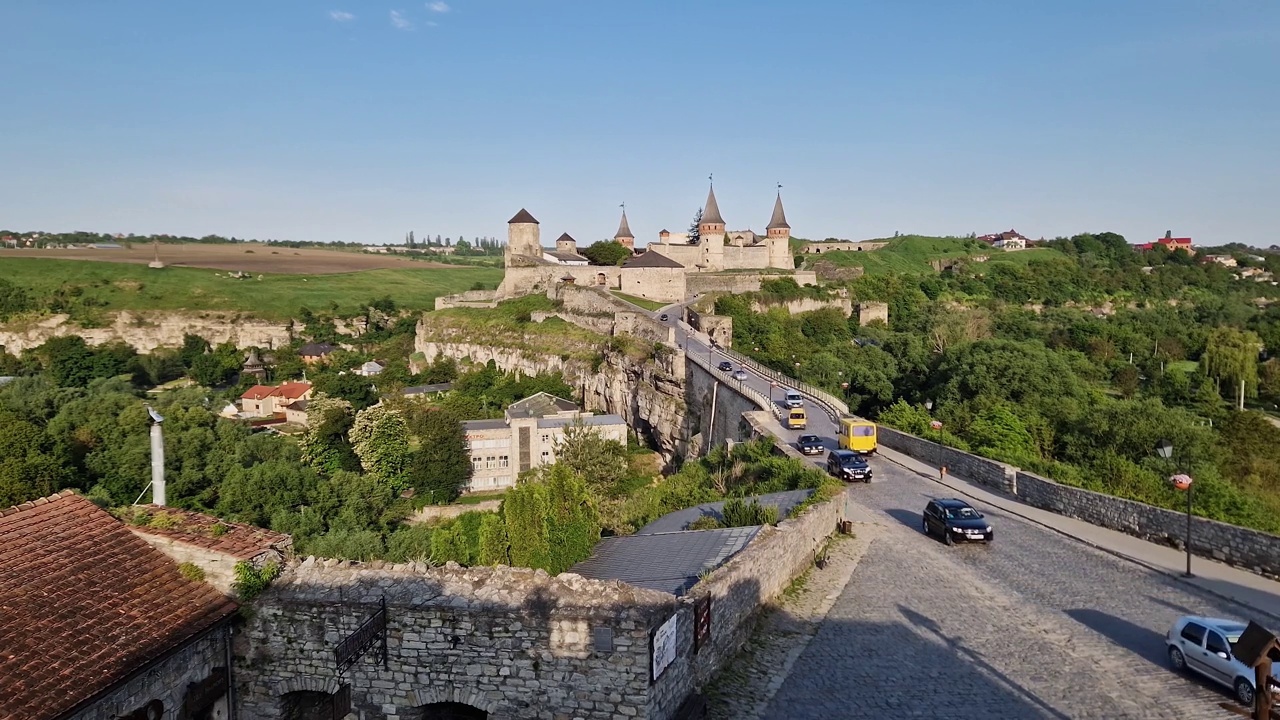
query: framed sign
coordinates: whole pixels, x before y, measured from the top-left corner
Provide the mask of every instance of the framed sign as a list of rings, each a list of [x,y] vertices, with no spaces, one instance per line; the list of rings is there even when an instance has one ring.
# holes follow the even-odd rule
[[[651,683],[656,682],[665,670],[675,659],[677,652],[676,631],[677,615],[673,614],[667,621],[651,632]]]
[[[694,653],[699,652],[702,647],[709,643],[711,634],[711,596],[708,595],[694,603]]]

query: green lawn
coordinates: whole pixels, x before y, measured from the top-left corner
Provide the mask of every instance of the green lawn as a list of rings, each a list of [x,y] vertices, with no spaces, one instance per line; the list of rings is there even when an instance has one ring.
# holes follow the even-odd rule
[[[380,269],[347,273],[312,275],[275,274],[249,279],[230,279],[225,271],[171,266],[160,271],[134,264],[36,258],[5,258],[0,261],[0,275],[14,284],[29,288],[38,300],[49,296],[60,289],[70,290],[72,306],[86,308],[86,315],[125,310],[196,311],[222,311],[241,312],[269,320],[282,320],[297,316],[300,307],[326,311],[336,304],[339,313],[353,313],[364,307],[369,300],[389,296],[402,308],[412,310],[433,309],[435,297],[465,291],[478,282],[494,288],[504,275],[501,269],[473,267]]]
[[[613,295],[625,301],[633,304],[650,311],[657,311],[667,304],[646,299],[616,291],[611,291]]]
[[[1025,263],[1035,259],[1043,259],[1062,256],[1055,249],[1039,248],[1008,252],[992,248],[971,239],[916,236],[901,236],[886,240],[887,246],[873,251],[836,251],[806,258],[810,264],[825,261],[844,267],[862,267],[867,274],[875,275],[895,273],[918,274],[932,272],[930,260],[986,255],[990,262],[1002,262]]]

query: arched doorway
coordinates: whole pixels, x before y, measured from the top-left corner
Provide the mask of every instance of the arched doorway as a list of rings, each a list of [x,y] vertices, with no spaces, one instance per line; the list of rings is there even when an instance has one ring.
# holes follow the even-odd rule
[[[329,693],[309,690],[304,690],[286,693],[281,698],[281,720],[332,720],[346,714],[347,709],[336,707],[342,700]],[[341,715],[335,714],[340,711]]]
[[[485,711],[463,703],[451,702],[439,702],[416,707],[412,713],[406,714],[402,717],[413,720],[488,720],[489,714]]]

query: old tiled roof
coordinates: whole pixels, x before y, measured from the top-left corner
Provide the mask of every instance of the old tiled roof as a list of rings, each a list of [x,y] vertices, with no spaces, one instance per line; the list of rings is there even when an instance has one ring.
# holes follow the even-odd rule
[[[634,239],[634,236],[631,231],[625,211],[623,210],[619,227],[614,237],[616,239]]]
[[[534,395],[511,404],[507,410],[507,417],[539,418],[563,412],[569,412],[578,410],[578,406],[572,402],[545,392],[540,392]]]
[[[538,222],[526,209],[522,208],[519,212],[508,221],[508,224],[539,224]]]
[[[221,520],[215,517],[196,512],[176,508],[149,505],[145,508],[154,516],[162,513],[172,518],[177,523],[169,527],[157,527],[150,524],[138,526],[129,526],[132,532],[163,537],[187,544],[227,554],[242,560],[248,560],[264,552],[275,550],[286,554],[292,543],[292,538],[288,535],[249,525]],[[219,526],[224,527],[222,531],[214,530]]]
[[[261,385],[254,385],[247,390],[242,394],[241,399],[258,400],[268,397],[274,394],[276,390],[276,387]]]
[[[333,352],[339,348],[331,343],[308,343],[300,347],[298,352],[301,357],[319,357]]]
[[[652,250],[648,250],[626,261],[622,266],[624,268],[685,268],[682,264],[658,252]]]
[[[235,613],[237,604],[206,583],[184,579],[173,561],[128,530],[122,523],[81,496],[66,492],[0,512],[0,720],[41,720],[59,717],[114,685],[133,672]]]
[[[780,196],[780,191],[776,198],[771,218],[766,230],[781,228],[791,229],[786,220],[782,202]]]
[[[275,396],[290,399],[298,399],[311,390],[311,384],[303,382],[286,382],[276,388]]]
[[[576,240],[566,232],[557,238],[557,243],[566,242],[575,243],[576,246]]]
[[[576,261],[587,262],[587,258],[584,257],[575,253],[555,250],[544,250],[544,254],[565,262],[574,262]]]
[[[716,198],[714,194],[714,188],[710,187],[706,205],[703,211],[700,224],[724,224],[724,220],[722,219]]]

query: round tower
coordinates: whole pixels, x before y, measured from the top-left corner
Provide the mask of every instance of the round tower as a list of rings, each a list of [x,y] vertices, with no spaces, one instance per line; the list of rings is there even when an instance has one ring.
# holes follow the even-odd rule
[[[715,187],[711,186],[699,226],[699,233],[701,240],[704,244],[708,242],[711,236],[722,246],[725,232],[725,223],[721,215],[714,192]]]
[[[508,239],[507,254],[541,258],[543,254],[542,247],[540,243],[540,224],[527,210],[523,208],[508,221]]]
[[[777,195],[770,221],[767,227],[767,237],[766,242],[769,248],[769,267],[790,269],[794,267],[794,262],[791,256],[789,242],[792,230],[786,220],[784,210],[779,191]]]
[[[614,237],[614,241],[622,245],[628,249],[634,251],[634,242],[635,238],[630,229],[624,206],[619,227]]]

